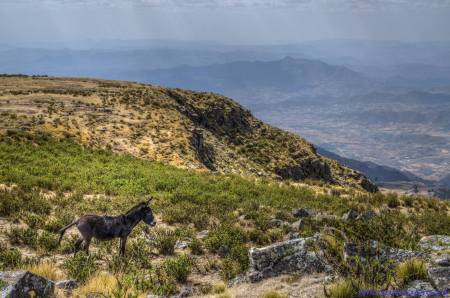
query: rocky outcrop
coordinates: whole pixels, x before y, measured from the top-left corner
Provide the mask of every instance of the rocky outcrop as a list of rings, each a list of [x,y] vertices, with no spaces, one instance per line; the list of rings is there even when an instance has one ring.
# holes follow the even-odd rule
[[[427,265],[428,271],[428,275],[431,282],[435,287],[437,289],[450,292],[450,236],[442,235],[433,235],[429,236],[426,236],[421,239],[419,243],[420,248],[429,253],[429,260]]]
[[[348,242],[344,244],[344,258],[355,257],[360,257],[362,261],[364,261],[369,258],[377,258],[382,261],[391,260],[398,262],[402,262],[407,260],[425,256],[422,252],[408,250],[390,247],[381,245],[376,241],[372,240],[362,244],[357,244]]]
[[[428,275],[430,280],[435,287],[440,290],[446,290],[450,292],[450,254],[446,253],[448,254],[442,255],[444,256],[433,255],[428,265]]]
[[[450,248],[450,236],[442,235],[433,235],[429,236],[423,236],[419,242],[419,245],[422,250],[436,251],[449,250]]]
[[[304,208],[296,208],[291,211],[292,215],[297,218],[303,218],[310,217],[314,216],[315,212],[313,210]]]
[[[0,273],[0,280],[1,280],[8,285],[2,289],[1,293],[1,297],[15,298],[32,297],[40,297],[38,298],[52,297],[54,290],[55,286],[53,282],[42,277],[27,271],[21,271],[19,272],[4,272]]]
[[[310,245],[315,239],[313,236],[308,238],[300,238],[287,241],[260,248],[252,248],[249,253],[250,263],[250,269],[248,277],[251,282],[256,282],[265,278],[271,277],[286,273],[302,273],[323,272],[327,272],[331,270],[331,267],[324,263],[322,259],[312,248]]]
[[[308,178],[313,179],[317,179],[324,180],[329,182],[333,182],[330,166],[322,160],[318,158],[314,159],[308,158],[300,161],[298,164],[289,165],[276,169],[276,174],[285,179],[300,180]]]
[[[192,136],[191,143],[199,159],[207,169],[215,171],[216,169],[215,164],[215,154],[214,147],[211,145],[206,143],[204,137],[204,133],[202,129],[197,128],[192,130]]]

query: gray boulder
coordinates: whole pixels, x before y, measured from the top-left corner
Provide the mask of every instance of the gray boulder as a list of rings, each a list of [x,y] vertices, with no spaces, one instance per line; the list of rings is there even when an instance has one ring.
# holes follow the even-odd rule
[[[356,220],[360,214],[356,211],[352,209],[349,210],[349,211],[345,213],[342,217],[343,220]]]
[[[368,221],[374,218],[377,215],[372,211],[366,211],[360,214],[356,217],[356,220]]]
[[[423,297],[427,297],[431,296],[432,293],[436,293],[435,289],[433,287],[429,282],[420,280],[414,280],[406,285],[405,290],[408,294],[401,297],[418,297],[422,298]]]
[[[315,214],[314,213],[312,210],[304,208],[296,208],[291,211],[292,215],[297,218],[302,218],[311,217]]]
[[[429,236],[423,236],[419,242],[419,245],[422,250],[433,251],[435,251],[450,250],[450,236],[442,235],[433,235]]]
[[[431,282],[436,288],[443,291],[445,290],[450,291],[450,254],[443,255],[445,256],[432,255],[427,267],[428,267],[428,275]]]
[[[397,262],[402,262],[411,259],[424,256],[422,252],[407,250],[380,245],[377,241],[372,240],[362,244],[348,243],[344,243],[344,257],[346,258],[359,256],[363,262],[370,258],[377,258],[383,261],[390,260]]]
[[[256,282],[265,278],[271,277],[286,273],[302,273],[323,272],[327,272],[331,270],[331,267],[323,262],[321,257],[313,251],[309,244],[316,240],[315,236],[307,238],[301,238],[290,240],[283,242],[260,248],[251,248],[249,252],[250,266],[248,277],[251,282]]]
[[[41,298],[50,297],[53,295],[55,286],[53,282],[42,277],[27,271],[19,271],[15,272],[0,272],[0,280],[7,284],[7,286],[1,290],[1,297],[15,298],[32,297]]]

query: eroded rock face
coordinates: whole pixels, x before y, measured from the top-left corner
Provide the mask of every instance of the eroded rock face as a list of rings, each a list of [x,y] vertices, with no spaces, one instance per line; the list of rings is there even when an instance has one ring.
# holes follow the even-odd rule
[[[196,152],[199,159],[204,165],[207,169],[215,171],[216,169],[215,164],[215,154],[214,147],[206,143],[204,138],[204,134],[203,130],[197,128],[197,129],[192,130],[192,136],[191,143]]]
[[[55,286],[53,282],[42,277],[27,271],[20,271],[16,272],[0,272],[0,280],[1,280],[8,284],[1,292],[1,297],[15,298],[32,297],[41,298],[50,297],[53,295]]]
[[[331,267],[323,262],[322,258],[316,254],[310,246],[311,242],[315,241],[315,237],[311,237],[307,238],[300,238],[278,243],[268,246],[260,248],[252,248],[249,253],[250,263],[250,269],[248,277],[251,282],[256,282],[265,278],[271,277],[286,273],[302,273],[327,272],[331,270]]]

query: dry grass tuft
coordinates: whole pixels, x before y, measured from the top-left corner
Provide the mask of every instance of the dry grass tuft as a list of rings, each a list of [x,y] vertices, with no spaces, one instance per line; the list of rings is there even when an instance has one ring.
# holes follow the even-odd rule
[[[29,271],[35,274],[46,278],[54,281],[60,279],[61,275],[54,264],[50,262],[45,262],[37,264],[25,268],[25,270]]]
[[[96,294],[98,297],[103,295],[108,297],[110,295],[117,289],[118,285],[117,279],[111,274],[104,272],[102,272],[95,275],[87,281],[85,285],[81,287],[74,290],[73,295],[75,297],[86,297],[90,294]]]

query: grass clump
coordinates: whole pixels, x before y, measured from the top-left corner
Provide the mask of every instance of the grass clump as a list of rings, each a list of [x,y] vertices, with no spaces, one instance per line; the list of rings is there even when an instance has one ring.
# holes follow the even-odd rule
[[[94,257],[86,255],[84,252],[78,252],[72,257],[66,259],[63,264],[63,268],[66,270],[69,277],[73,278],[82,283],[84,283],[97,271],[98,267],[95,261]]]
[[[78,288],[73,291],[73,297],[87,297],[90,295],[94,297],[111,297],[113,293],[118,287],[117,279],[113,275],[103,272],[102,273],[98,273],[94,275],[86,281],[84,285]]]
[[[427,280],[428,276],[427,270],[424,261],[417,259],[413,259],[402,263],[397,266],[395,274],[396,279],[400,284],[405,285],[410,282],[414,280]]]
[[[60,276],[60,275],[56,268],[56,267],[53,263],[49,262],[43,262],[26,267],[26,270],[31,272],[37,275],[44,277],[53,281],[59,280]]]
[[[346,280],[339,282],[332,285],[328,292],[324,289],[325,291],[325,296],[329,298],[352,298],[357,297],[358,292],[359,290],[357,286],[350,280]]]
[[[16,245],[25,245],[34,248],[37,246],[38,234],[36,230],[28,228],[17,227],[13,227],[7,232],[7,236],[11,244]]]
[[[218,282],[213,285],[211,289],[211,293],[216,294],[220,294],[225,292],[226,288],[226,287],[225,283],[221,282]]]
[[[22,260],[22,256],[21,251],[15,248],[11,249],[7,249],[4,245],[0,245],[0,270],[11,270],[17,268],[21,266],[23,262]]]
[[[186,282],[188,277],[191,272],[192,266],[192,261],[188,256],[184,255],[174,257],[165,259],[162,265],[166,273],[170,276],[174,277],[177,281],[182,283]]]
[[[270,291],[264,294],[263,298],[285,298],[289,297],[284,293],[281,293],[277,291],[273,291],[275,290],[271,291]]]
[[[173,255],[175,248],[176,241],[178,240],[178,236],[176,232],[172,230],[163,228],[157,228],[152,231],[151,236],[154,245],[158,250],[160,254],[167,255]]]

